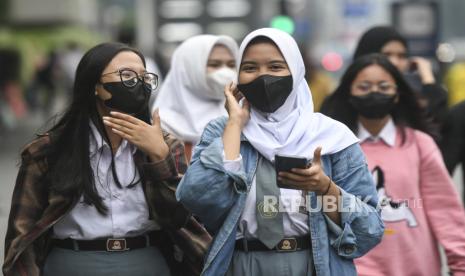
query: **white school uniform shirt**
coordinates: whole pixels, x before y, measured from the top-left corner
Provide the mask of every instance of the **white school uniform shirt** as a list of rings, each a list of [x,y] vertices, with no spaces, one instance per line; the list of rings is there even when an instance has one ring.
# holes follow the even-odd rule
[[[137,148],[126,140],[123,140],[114,157],[116,173],[123,188],[118,188],[114,180],[111,167],[111,148],[102,137],[95,126],[91,121],[90,145],[90,162],[93,173],[96,188],[104,203],[108,208],[107,216],[100,214],[94,206],[83,203],[83,196],[75,207],[62,219],[53,226],[53,238],[62,239],[70,238],[78,240],[89,240],[110,237],[116,238],[137,236],[149,231],[160,229],[159,225],[149,218],[148,208],[141,182],[130,188],[126,187],[133,182],[138,180],[140,176],[134,162],[133,155]]]
[[[380,139],[390,147],[394,147],[395,145],[396,133],[396,127],[391,117],[389,120],[377,136],[373,136],[359,121],[358,126],[358,135],[357,135],[360,140],[360,143],[367,142],[378,142]]]

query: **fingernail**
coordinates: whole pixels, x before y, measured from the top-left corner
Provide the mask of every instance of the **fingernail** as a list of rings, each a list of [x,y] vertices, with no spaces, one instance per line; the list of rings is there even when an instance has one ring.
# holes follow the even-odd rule
[[[104,116],[102,118],[103,120],[107,120],[111,117]]]

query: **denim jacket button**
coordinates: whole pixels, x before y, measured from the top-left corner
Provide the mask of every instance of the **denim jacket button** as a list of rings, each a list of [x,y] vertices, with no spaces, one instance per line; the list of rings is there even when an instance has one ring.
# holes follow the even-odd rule
[[[343,246],[342,249],[345,254],[349,255],[353,253],[354,251],[354,246],[352,245],[345,245],[347,246]]]

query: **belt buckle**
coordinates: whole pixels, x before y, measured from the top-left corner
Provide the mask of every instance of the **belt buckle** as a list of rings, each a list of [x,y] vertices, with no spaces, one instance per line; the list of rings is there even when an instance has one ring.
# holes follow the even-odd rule
[[[106,244],[106,250],[109,252],[117,252],[129,250],[129,248],[127,248],[127,244],[126,239],[122,238],[116,239],[111,238],[113,239],[108,238]]]
[[[285,238],[281,240],[276,247],[276,250],[279,252],[292,252],[297,251],[297,242],[296,238]]]

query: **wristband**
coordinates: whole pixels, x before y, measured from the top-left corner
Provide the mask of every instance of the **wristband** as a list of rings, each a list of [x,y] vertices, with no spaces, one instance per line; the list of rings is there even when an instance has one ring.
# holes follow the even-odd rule
[[[331,177],[328,176],[329,180],[329,182],[328,186],[326,190],[322,195],[324,196],[327,195],[327,194],[329,191],[331,187],[332,180]]]

